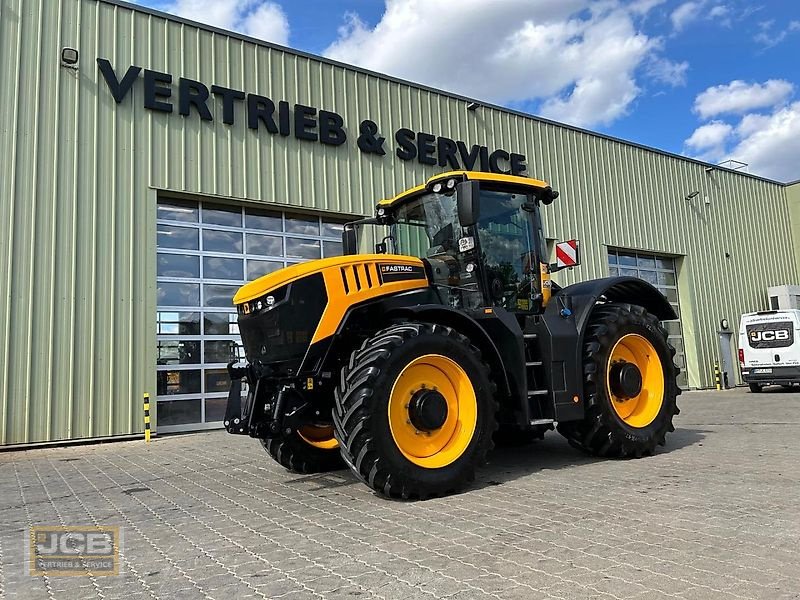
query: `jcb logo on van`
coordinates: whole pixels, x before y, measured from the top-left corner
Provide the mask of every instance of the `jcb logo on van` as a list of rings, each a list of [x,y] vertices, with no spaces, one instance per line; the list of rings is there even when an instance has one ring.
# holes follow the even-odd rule
[[[767,349],[788,347],[794,344],[794,337],[793,324],[789,322],[774,323],[765,323],[748,325],[746,329],[748,342],[751,348],[758,349]]]
[[[788,340],[790,336],[790,332],[787,330],[781,330],[777,331],[757,331],[751,332],[751,340],[756,342],[765,341]]]

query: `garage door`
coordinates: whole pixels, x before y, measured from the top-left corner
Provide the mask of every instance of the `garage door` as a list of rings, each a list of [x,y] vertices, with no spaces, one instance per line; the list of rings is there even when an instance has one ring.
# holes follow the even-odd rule
[[[680,311],[675,260],[671,257],[649,254],[609,249],[609,274],[613,276],[617,275],[638,277],[654,285],[668,300],[679,317],[677,321],[667,321],[662,323],[669,333],[669,341],[676,349],[675,363],[682,369],[678,379],[678,384],[683,388],[687,388],[687,380],[685,355],[680,316]]]
[[[242,351],[232,298],[241,284],[291,264],[341,254],[342,221],[299,214],[162,199],[157,207],[157,377],[156,422],[160,433],[222,427],[229,383],[225,365],[233,358],[242,358]]]

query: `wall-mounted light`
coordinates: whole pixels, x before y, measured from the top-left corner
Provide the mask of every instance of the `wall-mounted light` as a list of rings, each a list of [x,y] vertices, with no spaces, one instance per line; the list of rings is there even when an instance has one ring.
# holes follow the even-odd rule
[[[72,48],[68,47],[64,47],[61,52],[61,61],[63,65],[71,67],[75,67],[78,63],[79,59],[79,53],[77,49]]]
[[[720,328],[725,331],[729,329],[729,322],[727,318],[722,318],[720,322]]]
[[[480,106],[481,105],[477,102],[472,101],[467,103],[466,107],[468,111],[473,111],[477,110]]]
[[[708,174],[712,173],[715,169],[715,167],[713,166],[708,166],[704,169],[707,174]]]
[[[690,201],[699,195],[701,193],[698,191],[695,191],[691,192],[684,198],[688,201]]]

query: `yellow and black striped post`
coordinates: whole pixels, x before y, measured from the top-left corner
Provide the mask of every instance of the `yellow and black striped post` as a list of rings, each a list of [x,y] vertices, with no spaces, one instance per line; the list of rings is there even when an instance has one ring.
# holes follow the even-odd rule
[[[150,442],[151,433],[150,426],[150,396],[147,392],[144,395],[144,430],[145,442],[148,443]]]
[[[719,366],[719,363],[715,361],[714,366],[714,371],[716,390],[721,391],[722,389],[722,383],[721,374]]]

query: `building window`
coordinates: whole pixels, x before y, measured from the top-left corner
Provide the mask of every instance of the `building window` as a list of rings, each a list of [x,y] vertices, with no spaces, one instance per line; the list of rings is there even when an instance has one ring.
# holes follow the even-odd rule
[[[678,316],[677,320],[663,322],[663,326],[668,330],[670,344],[676,349],[675,363],[680,367],[681,371],[678,377],[678,383],[682,388],[686,388],[688,384],[686,370],[685,351],[680,318],[681,314],[680,310],[675,259],[668,256],[622,250],[608,249],[609,276],[630,276],[642,279],[650,283],[664,295],[670,303]]]
[[[158,430],[165,432],[222,426],[229,385],[226,366],[229,361],[243,357],[235,310],[232,304],[233,296],[242,284],[292,264],[311,259],[342,255],[342,219],[294,214],[277,211],[166,199],[159,202],[157,212],[157,310],[156,321],[157,343],[157,385],[156,408]]]

